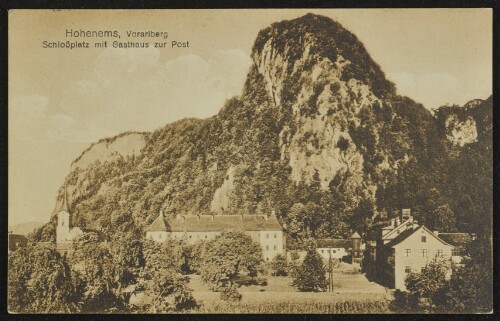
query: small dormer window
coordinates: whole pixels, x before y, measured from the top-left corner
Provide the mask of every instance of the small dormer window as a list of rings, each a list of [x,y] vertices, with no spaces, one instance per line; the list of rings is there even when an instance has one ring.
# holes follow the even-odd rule
[[[421,236],[421,242],[426,242],[426,236]]]

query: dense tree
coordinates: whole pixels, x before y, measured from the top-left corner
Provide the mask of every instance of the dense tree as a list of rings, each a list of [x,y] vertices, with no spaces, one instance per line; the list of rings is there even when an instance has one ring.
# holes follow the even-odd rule
[[[82,288],[78,281],[78,277],[71,270],[68,264],[65,256],[63,256],[53,248],[38,245],[34,247],[30,246],[18,249],[9,255],[8,294],[8,307],[9,311],[19,313],[72,313],[79,312],[82,293]]]
[[[466,313],[487,313],[492,311],[493,305],[493,269],[491,257],[491,244],[489,239],[483,237],[471,243],[468,247],[463,262],[459,265],[454,267],[452,275],[449,281],[440,292],[440,308],[443,312]]]
[[[164,268],[155,273],[154,279],[148,280],[146,283],[146,295],[149,297],[150,303],[144,306],[144,312],[154,313],[179,312],[179,311],[192,309],[197,306],[196,300],[193,298],[191,290],[188,289],[188,277],[170,269]]]
[[[406,287],[409,293],[417,298],[427,301],[427,305],[429,312],[433,311],[435,306],[441,303],[440,300],[440,294],[442,289],[446,284],[447,275],[451,272],[449,262],[440,259],[436,257],[428,263],[420,273],[413,272],[408,274],[405,280]]]
[[[202,254],[203,262],[200,268],[201,277],[204,282],[209,284],[215,290],[220,289],[226,286],[231,286],[239,273],[244,272],[252,276],[257,274],[260,266],[263,262],[262,250],[259,244],[253,241],[246,233],[239,231],[224,231],[215,238],[207,243]]]
[[[83,299],[82,311],[94,312],[98,311],[103,312],[107,312],[124,309],[125,303],[121,297],[121,290],[132,281],[129,274],[124,272],[122,267],[116,263],[110,250],[110,244],[101,242],[95,233],[85,233],[73,241],[72,248],[70,252],[69,258],[72,268],[77,274],[85,289]]]
[[[270,264],[271,271],[272,275],[277,276],[287,276],[288,274],[288,264],[286,254],[277,254],[273,259]]]
[[[326,272],[322,259],[316,252],[314,249],[309,249],[307,254],[302,263],[296,270],[292,275],[293,279],[292,285],[302,292],[318,292],[326,290],[327,287]]]

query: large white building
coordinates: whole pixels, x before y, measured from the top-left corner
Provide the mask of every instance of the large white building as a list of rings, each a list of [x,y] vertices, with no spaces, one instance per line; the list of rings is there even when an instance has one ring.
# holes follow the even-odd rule
[[[285,252],[285,237],[281,227],[274,213],[268,216],[266,215],[177,215],[175,219],[167,220],[162,211],[159,216],[146,229],[146,238],[159,242],[163,242],[168,239],[184,239],[191,243],[213,239],[224,230],[242,230],[250,236],[252,240],[260,244],[263,251],[263,256],[266,261],[270,261],[277,255]]]

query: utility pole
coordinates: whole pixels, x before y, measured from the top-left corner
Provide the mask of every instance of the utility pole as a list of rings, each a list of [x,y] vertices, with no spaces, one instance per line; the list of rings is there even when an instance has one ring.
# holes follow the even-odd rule
[[[329,249],[329,259],[328,276],[328,288],[329,292],[333,292],[333,264],[331,254],[331,249]]]

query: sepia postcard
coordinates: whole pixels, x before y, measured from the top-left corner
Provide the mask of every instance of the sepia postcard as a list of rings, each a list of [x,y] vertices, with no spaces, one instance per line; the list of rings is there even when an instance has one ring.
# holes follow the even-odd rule
[[[492,313],[493,309],[492,18],[492,9],[173,9],[165,10],[10,10],[8,30],[8,312],[15,314],[141,313],[376,314],[423,313]]]

